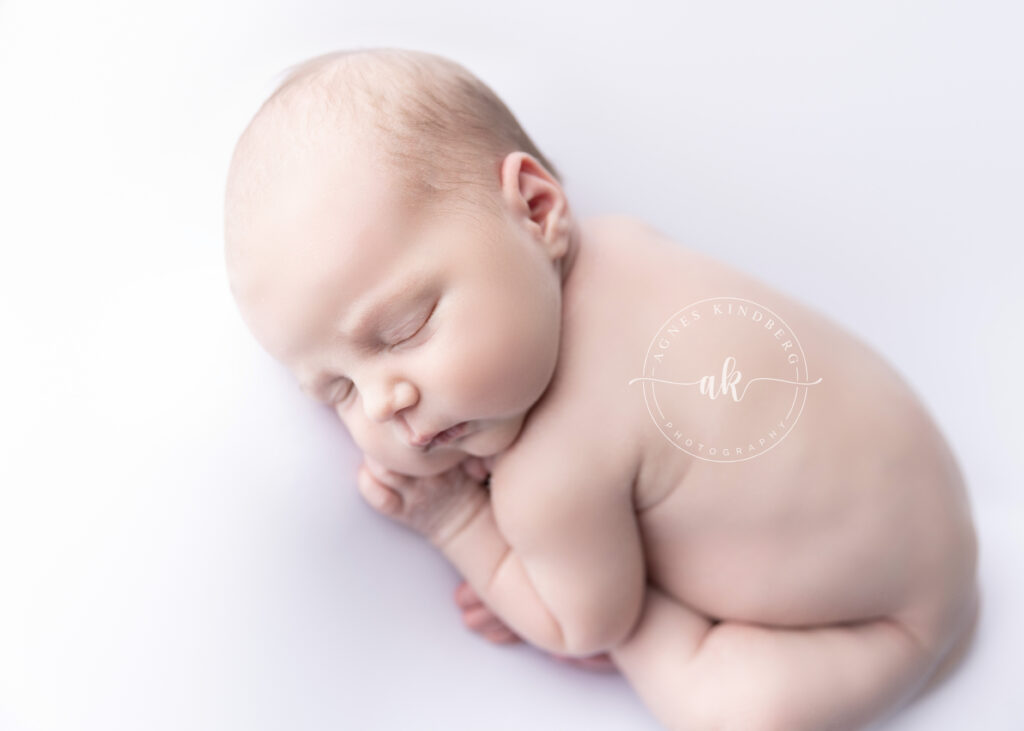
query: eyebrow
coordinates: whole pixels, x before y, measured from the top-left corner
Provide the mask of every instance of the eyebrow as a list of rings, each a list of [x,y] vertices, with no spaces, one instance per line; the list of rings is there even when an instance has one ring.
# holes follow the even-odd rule
[[[356,341],[363,339],[372,324],[378,323],[388,316],[392,316],[424,298],[423,288],[427,280],[426,275],[418,274],[400,282],[394,289],[367,305],[353,307],[354,313],[334,329],[334,336],[338,339],[350,339]],[[323,371],[311,378],[300,382],[300,389],[314,398],[321,399],[323,390],[329,381]],[[346,323],[352,324],[345,328]]]

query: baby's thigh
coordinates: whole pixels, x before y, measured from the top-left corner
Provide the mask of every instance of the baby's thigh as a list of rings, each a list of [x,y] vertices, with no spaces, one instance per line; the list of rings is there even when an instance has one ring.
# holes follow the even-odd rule
[[[975,636],[980,615],[980,590],[975,582],[964,599],[962,606],[953,606],[945,609],[945,615],[940,623],[916,623],[917,615],[907,617],[907,623],[927,645],[932,647],[941,660],[934,669],[927,683],[919,692],[919,697],[927,694],[947,677],[955,671],[971,647]]]
[[[695,720],[708,721],[721,728],[781,730],[856,729],[901,707],[922,686],[934,664],[932,655],[898,622],[887,617],[853,624],[800,628],[782,628],[724,621],[711,629],[691,663],[681,670],[681,687],[696,691],[689,712]]]
[[[728,621],[716,623],[649,583],[641,618],[631,635],[610,653],[614,663],[664,726],[675,731],[810,731],[859,729],[904,705],[924,684],[937,664],[940,651],[922,641],[904,622],[890,616],[856,623],[802,627],[783,627]]]

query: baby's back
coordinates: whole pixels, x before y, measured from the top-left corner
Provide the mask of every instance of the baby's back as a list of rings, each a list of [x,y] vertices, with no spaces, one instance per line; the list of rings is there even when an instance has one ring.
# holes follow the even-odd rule
[[[976,544],[960,473],[939,432],[904,381],[865,344],[819,314],[749,276],[669,240],[651,228],[626,217],[599,217],[582,222],[580,253],[563,292],[562,352],[552,385],[532,414],[508,462],[568,461],[576,490],[628,490],[643,543],[647,580],[708,617],[782,625],[824,624],[901,612],[938,625],[944,602],[973,578]]]

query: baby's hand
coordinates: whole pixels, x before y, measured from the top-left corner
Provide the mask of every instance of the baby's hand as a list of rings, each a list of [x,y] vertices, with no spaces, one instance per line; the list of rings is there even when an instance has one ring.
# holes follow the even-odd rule
[[[489,496],[481,481],[476,479],[460,464],[441,474],[429,477],[415,477],[388,470],[366,455],[357,475],[357,482],[361,495],[375,510],[405,525],[425,537],[436,546],[442,546],[461,530],[488,502]]]

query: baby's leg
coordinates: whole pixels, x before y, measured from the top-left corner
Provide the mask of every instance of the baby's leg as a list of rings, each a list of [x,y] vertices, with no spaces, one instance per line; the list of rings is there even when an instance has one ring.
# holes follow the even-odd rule
[[[727,621],[715,624],[648,584],[644,610],[632,637],[611,651],[612,659],[655,716],[672,731],[815,731],[856,729],[899,708],[923,685],[936,660],[900,623],[887,618],[846,625],[834,625],[806,628],[780,628]]]

